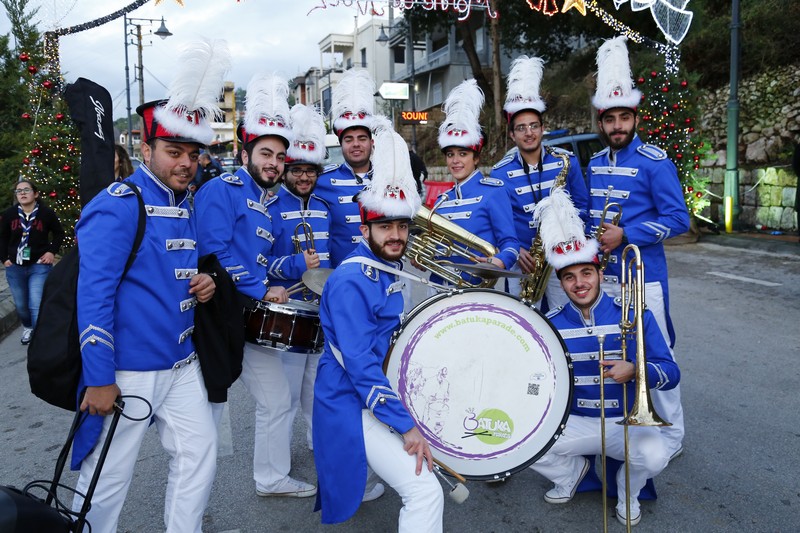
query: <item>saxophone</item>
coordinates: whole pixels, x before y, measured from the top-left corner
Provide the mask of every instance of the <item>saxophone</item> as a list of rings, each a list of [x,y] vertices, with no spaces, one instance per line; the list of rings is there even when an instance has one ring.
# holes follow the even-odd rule
[[[529,251],[534,263],[534,266],[531,272],[521,279],[520,284],[521,288],[520,293],[520,297],[522,300],[532,304],[541,300],[544,295],[551,272],[552,268],[546,261],[540,233],[537,230],[537,234]],[[563,166],[561,170],[556,177],[553,185],[551,189],[565,186],[568,173],[570,169],[570,160],[568,155],[563,153],[558,152],[548,146],[542,147],[548,153],[562,160]]]

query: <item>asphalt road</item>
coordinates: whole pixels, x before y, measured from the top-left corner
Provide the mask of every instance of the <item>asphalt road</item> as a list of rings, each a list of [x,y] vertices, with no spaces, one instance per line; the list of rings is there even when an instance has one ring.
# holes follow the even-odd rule
[[[678,336],[676,356],[682,368],[687,432],[684,452],[656,480],[659,500],[642,503],[643,518],[637,532],[701,531],[705,533],[728,531],[771,532],[800,531],[800,366],[795,362],[800,349],[800,255],[780,255],[700,243],[669,247],[671,308]],[[230,439],[222,445],[218,473],[205,521],[205,532],[354,531],[359,532],[394,531],[401,501],[390,489],[381,499],[363,505],[355,517],[343,525],[322,527],[313,509],[313,499],[263,499],[256,496],[251,475],[254,404],[238,382],[233,388],[230,403]],[[580,493],[569,504],[554,506],[542,501],[550,483],[531,471],[525,471],[500,484],[469,482],[470,498],[460,506],[446,498],[444,523],[447,532],[529,532],[596,531],[602,528],[600,493]],[[32,480],[50,477],[60,445],[66,435],[72,415],[33,398],[28,388],[24,352],[17,329],[0,343],[0,407],[4,415],[0,420],[0,483],[21,486]],[[161,531],[167,460],[152,429],[140,453],[135,476],[120,522],[120,532]],[[293,476],[314,481],[313,455],[305,446],[303,421],[296,423]],[[610,531],[624,531],[611,515]],[[66,474],[66,483],[74,483],[75,473]]]

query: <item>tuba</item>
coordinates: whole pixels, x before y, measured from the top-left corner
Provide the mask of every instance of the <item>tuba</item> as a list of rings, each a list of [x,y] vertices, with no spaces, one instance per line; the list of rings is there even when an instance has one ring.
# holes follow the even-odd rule
[[[450,283],[458,287],[492,287],[498,279],[484,279],[478,284],[469,283],[463,279],[457,269],[448,267],[437,262],[437,257],[460,257],[475,263],[480,256],[474,250],[486,257],[491,257],[498,253],[498,249],[490,243],[480,238],[422,205],[412,218],[412,225],[415,231],[410,237],[406,254],[408,258],[439,276]]]
[[[520,286],[520,298],[525,301],[532,303],[538,302],[544,295],[552,268],[547,262],[542,244],[542,239],[538,231],[529,251],[534,263],[534,267],[531,272],[521,279]],[[553,156],[562,160],[563,167],[556,177],[553,184],[552,188],[560,187],[564,187],[566,183],[566,179],[570,169],[570,160],[568,155],[563,153],[558,152],[549,147],[545,146],[544,149]]]

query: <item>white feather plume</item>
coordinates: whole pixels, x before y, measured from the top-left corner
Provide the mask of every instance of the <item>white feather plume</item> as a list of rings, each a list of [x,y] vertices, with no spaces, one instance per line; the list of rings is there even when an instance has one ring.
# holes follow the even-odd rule
[[[559,187],[551,190],[550,195],[541,201],[534,207],[533,218],[538,225],[538,230],[547,261],[557,270],[569,265],[592,262],[598,251],[597,241],[593,239],[586,239],[584,225],[580,218],[578,210],[573,203],[568,192]]]
[[[155,118],[162,126],[173,134],[196,139],[205,144],[213,140],[214,133],[207,121],[222,114],[218,104],[225,75],[231,66],[231,57],[225,40],[202,39],[185,46],[178,59],[178,72],[168,88],[169,98],[165,106],[156,108],[154,112]],[[204,120],[198,124],[186,120],[186,115],[197,111]]]
[[[640,104],[642,93],[634,87],[625,36],[619,36],[605,41],[598,50],[596,59],[598,71],[596,92],[592,100],[594,107],[599,110],[604,110],[616,107],[635,108]]]
[[[452,146],[468,148],[479,144],[482,138],[481,128],[479,122],[480,112],[484,103],[484,95],[474,78],[464,81],[452,89],[445,102],[443,108],[446,116],[439,128],[438,142],[442,149]]]
[[[375,144],[373,152],[373,171],[371,183],[359,195],[359,201],[366,209],[392,217],[406,217],[411,218],[421,206],[421,199],[417,191],[411,167],[408,148],[404,139],[391,128],[380,127],[374,135]]]
[[[289,92],[288,83],[286,79],[276,74],[261,73],[255,75],[248,84],[246,97],[244,127],[248,134],[257,136],[274,135],[282,137],[291,143],[292,139],[290,125],[290,110],[288,102]]]
[[[371,119],[374,112],[374,95],[376,91],[375,83],[368,71],[364,69],[354,68],[346,71],[340,81],[333,89],[331,111],[334,129],[337,133],[347,128],[355,126],[371,127]],[[364,117],[358,117],[361,113]]]
[[[325,158],[326,153],[325,140],[326,130],[323,116],[314,108],[301,104],[296,104],[290,109],[291,129],[294,140],[287,150],[287,158],[297,162],[301,162],[318,165],[322,163]]]
[[[532,109],[541,114],[546,110],[546,105],[540,94],[540,87],[543,74],[544,62],[541,58],[521,55],[512,62],[507,81],[507,94],[503,110],[510,116],[525,109]]]

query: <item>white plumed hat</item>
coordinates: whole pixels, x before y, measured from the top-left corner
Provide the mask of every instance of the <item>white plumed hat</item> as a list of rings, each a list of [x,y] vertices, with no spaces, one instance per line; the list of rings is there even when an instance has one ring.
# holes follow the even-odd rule
[[[331,111],[334,132],[339,136],[347,129],[353,127],[364,127],[370,131],[372,118],[374,114],[374,95],[376,91],[375,83],[368,71],[354,68],[346,71],[340,81],[333,89]]]
[[[634,109],[641,103],[642,93],[634,87],[626,42],[627,38],[623,36],[618,36],[603,43],[597,51],[597,90],[591,102],[601,115],[605,110],[618,107]]]
[[[484,143],[484,139],[479,120],[480,112],[484,103],[484,95],[474,78],[464,81],[453,89],[448,96],[443,107],[446,116],[439,128],[438,142],[442,150],[452,146],[467,148],[479,153]]]
[[[421,206],[421,199],[417,191],[411,167],[408,148],[405,140],[393,130],[390,122],[386,117],[375,116],[373,136],[375,142],[372,158],[373,169],[371,182],[357,196],[360,208],[362,223],[401,219],[411,219]]]
[[[290,115],[293,140],[287,151],[286,158],[286,164],[295,163],[306,163],[316,165],[320,165],[326,157],[325,139],[326,131],[324,120],[321,114],[314,109],[303,104],[296,104],[291,108]]]
[[[143,103],[135,110],[143,119],[142,142],[155,138],[166,138],[180,142],[193,142],[206,145],[214,139],[214,132],[208,121],[221,114],[218,104],[223,86],[224,75],[230,69],[231,58],[226,41],[205,39],[186,45],[178,58],[177,74],[168,87],[169,99]]]
[[[533,213],[534,222],[538,222],[538,229],[547,262],[557,271],[571,265],[588,263],[599,264],[597,256],[599,249],[598,242],[593,238],[586,238],[584,231],[584,224],[568,193],[562,187],[551,189],[550,195],[539,202],[535,207]]]
[[[546,105],[540,94],[540,87],[543,73],[544,61],[540,58],[521,55],[512,62],[507,81],[507,93],[505,103],[503,108],[510,123],[515,114],[524,110],[533,110],[541,115],[546,109]]]
[[[245,116],[243,124],[239,128],[239,140],[246,145],[263,136],[270,135],[282,138],[288,147],[292,141],[292,135],[290,123],[290,110],[288,102],[289,89],[287,80],[279,75],[262,73],[254,75],[248,84],[245,105]]]

